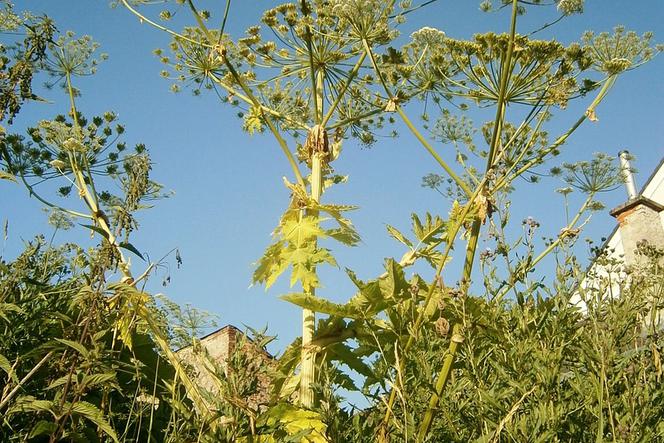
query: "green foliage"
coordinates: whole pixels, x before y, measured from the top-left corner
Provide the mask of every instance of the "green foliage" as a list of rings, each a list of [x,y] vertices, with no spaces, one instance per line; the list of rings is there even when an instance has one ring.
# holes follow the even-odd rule
[[[0,33],[14,33],[25,36],[22,41],[6,42],[0,45],[0,114],[0,122],[6,120],[10,125],[26,100],[41,100],[33,91],[32,86],[33,79],[40,63],[44,61],[47,55],[47,47],[55,33],[55,24],[47,17],[37,17],[27,12],[21,13],[14,12],[13,5],[7,1],[3,0],[0,4]]]
[[[320,204],[308,196],[303,188],[285,180],[285,184],[293,192],[290,207],[283,215],[273,234],[276,242],[268,247],[265,254],[258,263],[253,278],[253,283],[264,283],[268,289],[288,267],[292,267],[290,286],[299,283],[307,291],[320,285],[314,269],[318,264],[326,263],[336,266],[336,262],[328,249],[317,246],[317,239],[329,237],[349,246],[354,245],[360,240],[350,221],[342,216],[345,212],[356,208],[352,206]],[[335,222],[336,226],[326,229],[320,225],[327,220]],[[325,213],[329,218],[319,216]]]
[[[619,27],[613,35],[589,33],[568,46],[517,34],[517,18],[532,6],[556,6],[563,18],[583,11],[583,0],[484,2],[481,9],[511,5],[510,32],[477,34],[469,41],[455,39],[430,26],[416,30],[401,48],[392,47],[405,15],[431,2],[359,0],[290,2],[271,9],[237,41],[224,32],[230,1],[215,29],[212,11],[198,10],[193,0],[160,5],[159,20],[172,23],[177,8],[189,9],[194,24],[178,32],[150,19],[136,9],[154,2],[119,0],[143,21],[171,34],[170,54],[154,52],[168,68],[161,75],[192,86],[195,95],[208,88],[235,107],[247,133],[271,132],[290,165],[296,183],[283,179],[292,197],[252,278],[268,288],[290,268],[290,285],[302,290],[281,297],[304,309],[303,334],[275,360],[264,349],[272,338],[254,330],[254,341],[242,337],[224,361],[215,360],[195,337],[208,322],[205,314],[163,299],[160,307],[139,286],[159,263],[148,263],[144,273],[135,278],[127,252],[145,258],[129,238],[138,227],[135,214],[161,195],[161,186],[150,179],[151,163],[144,144],[129,152],[120,138],[125,131],[111,111],[88,120],[76,105],[76,78],[96,72],[98,46],[89,36],[57,35],[50,19],[15,13],[6,1],[0,14],[1,31],[25,30],[26,39],[0,48],[1,120],[11,121],[26,100],[37,100],[31,89],[34,76],[42,71],[68,91],[69,113],[37,123],[25,136],[0,131],[0,178],[20,183],[47,208],[56,230],[79,225],[90,231],[96,245],[52,247],[37,237],[15,261],[0,261],[0,414],[0,439],[8,441],[256,441],[263,442],[392,441],[657,441],[664,438],[662,423],[662,251],[644,244],[618,299],[604,296],[612,282],[595,275],[584,276],[572,251],[590,211],[600,208],[595,196],[621,182],[611,158],[604,155],[554,170],[571,187],[560,190],[566,200],[573,187],[588,195],[580,207],[555,238],[538,241],[539,223],[531,216],[516,224],[508,217],[513,183],[550,159],[585,120],[597,121],[596,110],[621,73],[647,62],[658,52],[649,33],[640,37]],[[337,265],[328,240],[354,247],[360,239],[346,213],[356,207],[320,202],[323,191],[346,180],[331,167],[349,137],[369,146],[397,114],[441,169],[422,182],[450,199],[448,216],[412,214],[412,237],[388,225],[388,234],[407,248],[400,260],[386,259],[384,274],[365,282],[346,271],[358,290],[344,304],[317,297],[321,264]],[[404,111],[420,102],[441,112],[432,119],[425,110],[420,116],[433,141],[456,148],[456,165],[448,165]],[[596,93],[576,123],[554,139],[545,127],[573,99],[583,100]],[[558,259],[555,279],[548,286],[531,275],[549,254]],[[340,389],[363,395],[370,404],[363,412],[341,407]],[[477,126],[464,113],[470,106],[495,107],[495,118]],[[404,269],[425,260],[436,271],[429,282],[417,274],[407,279]],[[446,267],[452,253],[463,255],[463,271],[456,279]],[[483,229],[496,247],[476,254]],[[472,279],[476,267],[483,273],[482,286]],[[510,224],[523,233],[511,240]],[[460,110],[454,114],[442,105],[446,102]]]
[[[97,440],[98,430],[117,441],[124,430],[123,440],[132,435],[150,434],[160,439],[170,414],[163,380],[173,379],[174,370],[160,358],[150,337],[135,329],[131,332],[133,345],[130,349],[114,340],[117,316],[109,313],[101,294],[86,286],[84,275],[87,271],[77,264],[84,260],[83,251],[72,245],[57,249],[50,248],[39,238],[27,245],[24,253],[11,263],[0,262],[0,297],[2,308],[0,351],[6,364],[1,401],[5,419],[0,428],[1,439],[8,441],[21,441],[29,436],[65,434],[77,438]],[[153,419],[151,427],[146,421],[151,415]],[[136,403],[136,398],[141,396],[143,403]],[[150,401],[159,406],[152,410]]]

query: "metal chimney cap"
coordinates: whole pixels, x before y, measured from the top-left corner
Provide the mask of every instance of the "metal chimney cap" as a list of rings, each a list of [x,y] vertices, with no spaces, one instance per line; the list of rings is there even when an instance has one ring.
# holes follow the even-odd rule
[[[620,151],[619,156],[621,171],[623,175],[628,196],[629,201],[636,199],[638,197],[638,193],[636,187],[629,160],[631,156],[627,150],[622,150],[624,151]]]

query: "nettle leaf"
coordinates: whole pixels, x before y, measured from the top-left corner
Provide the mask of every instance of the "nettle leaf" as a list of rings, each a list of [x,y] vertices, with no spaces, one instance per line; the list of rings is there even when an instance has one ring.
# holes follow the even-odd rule
[[[57,431],[58,425],[57,423],[51,422],[45,420],[41,420],[37,422],[30,432],[29,436],[27,437],[31,439],[43,435],[50,435]]]
[[[65,375],[54,380],[48,385],[46,389],[49,390],[56,388],[65,384],[70,380],[70,376],[69,375]]]
[[[83,357],[88,358],[89,354],[86,348],[80,343],[65,339],[57,338],[55,338],[55,340],[75,350],[80,353]]]
[[[100,385],[104,385],[108,387],[116,381],[116,373],[113,371],[109,372],[101,373],[85,375],[82,380],[81,385],[82,385],[89,389],[89,388]]]
[[[39,400],[32,396],[21,396],[16,399],[13,406],[6,412],[8,416],[16,413],[31,412],[47,412],[53,414],[55,417],[54,410],[54,403],[50,400]]]
[[[4,355],[0,354],[0,369],[1,369],[8,375],[11,380],[17,383],[18,383],[18,379],[14,371],[10,362]]]
[[[84,401],[79,401],[70,405],[71,411],[87,419],[93,423],[116,442],[119,442],[117,435],[111,426],[106,420],[102,411],[92,404]]]

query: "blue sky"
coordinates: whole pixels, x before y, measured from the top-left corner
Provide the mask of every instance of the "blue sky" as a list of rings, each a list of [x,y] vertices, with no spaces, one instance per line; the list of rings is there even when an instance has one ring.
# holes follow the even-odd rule
[[[169,259],[171,283],[163,288],[160,281],[168,272],[162,268],[147,288],[154,293],[163,292],[179,304],[189,304],[219,315],[219,323],[263,327],[280,337],[273,350],[281,349],[299,334],[300,310],[278,299],[278,295],[291,291],[283,281],[266,292],[260,287],[249,288],[253,265],[270,241],[270,234],[288,201],[289,194],[282,184],[282,178],[291,172],[275,141],[268,136],[243,134],[235,109],[222,105],[212,93],[196,98],[186,91],[176,94],[169,92],[170,83],[159,76],[162,66],[151,50],[168,47],[168,36],[142,23],[123,8],[111,9],[107,0],[16,0],[18,10],[24,8],[53,17],[61,31],[70,29],[81,35],[90,33],[110,57],[100,67],[97,75],[76,82],[83,93],[78,107],[89,116],[113,109],[126,127],[127,144],[142,142],[150,149],[154,163],[152,176],[175,194],[139,216],[141,226],[132,242],[155,260],[177,246],[185,263],[177,270],[173,258]],[[359,248],[334,248],[341,270],[324,270],[322,295],[339,302],[349,298],[353,289],[343,272],[344,266],[354,270],[365,280],[381,274],[384,257],[401,257],[404,251],[385,232],[385,223],[407,230],[411,212],[447,214],[450,204],[433,191],[420,187],[421,177],[438,169],[406,128],[397,127],[401,135],[396,139],[382,138],[372,149],[363,149],[350,140],[335,165],[337,172],[349,175],[349,182],[324,195],[324,201],[360,205],[351,216],[363,239]],[[662,112],[664,60],[661,56],[646,65],[621,77],[598,111],[599,122],[585,124],[565,146],[558,162],[590,158],[593,152],[604,151],[614,155],[627,148],[636,156],[637,186],[641,186],[664,153],[664,116]],[[586,13],[569,18],[538,35],[543,39],[556,38],[564,42],[576,41],[584,30],[609,31],[618,23],[638,32],[653,31],[658,42],[664,34],[664,6],[660,0],[586,0]],[[402,31],[406,35],[423,26],[437,27],[453,38],[467,38],[477,32],[506,30],[509,18],[506,10],[490,14],[480,13],[477,0],[453,1],[441,0],[410,16]],[[1,246],[0,255],[9,259],[21,251],[23,242],[40,232],[51,234],[40,204],[17,185],[0,181],[0,221],[9,220],[9,239]],[[513,220],[532,216],[542,222],[544,232],[555,234],[565,223],[561,198],[554,191],[562,182],[549,178],[536,186],[524,184],[514,195]],[[13,131],[66,111],[65,93],[56,89],[44,93],[52,104],[29,103],[14,124]],[[238,0],[232,3],[228,30],[235,38],[259,19],[261,11],[277,3],[272,1]],[[518,28],[523,34],[556,17],[555,8],[548,7],[523,17]],[[584,234],[598,240],[612,230],[615,222],[605,211],[595,217]],[[550,131],[557,134],[577,119],[588,102],[578,102],[559,115]],[[626,200],[623,188],[602,197],[608,209]],[[75,240],[92,245],[87,233],[59,233],[55,242]],[[201,5],[219,15],[225,2],[202,1]],[[457,268],[452,267],[446,281],[458,279]],[[135,272],[140,273],[144,263],[134,260]],[[444,156],[450,152],[443,146],[436,146]],[[585,251],[580,248],[579,257],[585,261]],[[147,10],[155,17],[159,9]]]

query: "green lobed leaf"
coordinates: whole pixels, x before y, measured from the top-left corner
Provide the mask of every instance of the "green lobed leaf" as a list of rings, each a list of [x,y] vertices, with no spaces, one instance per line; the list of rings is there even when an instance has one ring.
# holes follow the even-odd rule
[[[329,301],[309,294],[301,293],[291,293],[280,296],[280,298],[303,308],[312,310],[316,312],[347,318],[357,319],[362,317],[362,314],[355,308],[349,305],[343,305],[334,303]]]
[[[285,221],[282,227],[281,233],[284,239],[299,247],[314,239],[327,237],[326,232],[320,227],[320,223],[325,220],[321,218],[309,215],[297,219]]]
[[[370,377],[374,375],[370,367],[344,343],[338,343],[327,348],[333,355],[331,359],[339,361],[358,373],[366,377]]]
[[[410,248],[414,248],[412,242],[407,239],[402,233],[392,226],[388,224],[386,227],[390,236],[391,236],[398,241],[407,246]]]

